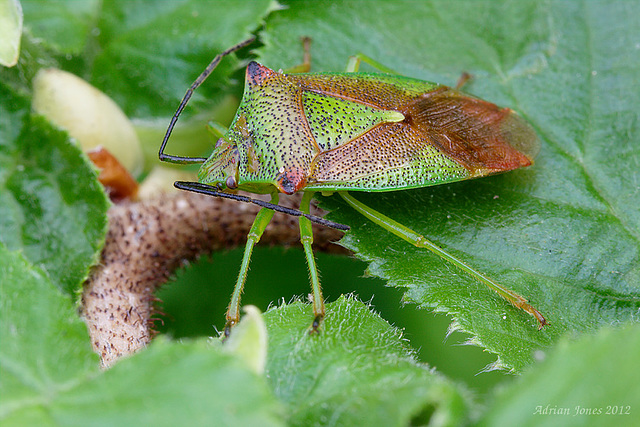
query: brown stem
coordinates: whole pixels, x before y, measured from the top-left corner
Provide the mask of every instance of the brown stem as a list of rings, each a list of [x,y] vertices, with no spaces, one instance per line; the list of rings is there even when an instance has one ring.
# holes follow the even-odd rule
[[[93,349],[100,355],[103,367],[109,367],[120,357],[133,353],[148,344],[153,335],[154,292],[165,282],[174,270],[185,262],[218,249],[235,247],[243,243],[258,208],[250,205],[217,199],[196,194],[181,192],[139,202],[114,205],[108,212],[109,228],[101,258],[85,285],[82,297],[82,314],[90,332]],[[261,244],[291,245],[298,243],[299,235],[296,219],[277,213],[261,239]],[[314,248],[337,253],[348,253],[345,249],[332,243],[342,237],[342,232],[327,228],[314,226]],[[299,198],[281,198],[282,205],[298,208]],[[320,215],[322,211],[316,210],[315,215]]]

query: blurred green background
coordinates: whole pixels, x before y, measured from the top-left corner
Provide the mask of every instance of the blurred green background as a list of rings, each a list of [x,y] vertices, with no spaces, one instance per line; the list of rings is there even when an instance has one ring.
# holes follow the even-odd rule
[[[465,334],[455,333],[446,338],[450,318],[443,314],[426,315],[413,304],[402,304],[402,289],[386,287],[382,279],[365,276],[366,263],[348,256],[315,252],[326,302],[334,301],[342,294],[353,293],[366,302],[370,301],[375,311],[379,312],[384,319],[404,331],[420,360],[436,368],[443,374],[457,381],[463,382],[479,396],[486,394],[493,386],[510,377],[508,373],[501,371],[480,372],[489,364],[496,360],[496,356],[476,346],[460,345],[467,339]],[[164,313],[156,323],[158,330],[174,337],[216,336],[224,327],[224,314],[236,279],[242,256],[243,248],[213,253],[189,267],[177,271],[176,279],[167,283],[156,295],[161,301],[157,306]],[[263,247],[259,245],[254,252],[242,303],[256,305],[262,312],[283,299],[287,302],[295,296],[305,298],[310,291],[306,262],[301,248]]]

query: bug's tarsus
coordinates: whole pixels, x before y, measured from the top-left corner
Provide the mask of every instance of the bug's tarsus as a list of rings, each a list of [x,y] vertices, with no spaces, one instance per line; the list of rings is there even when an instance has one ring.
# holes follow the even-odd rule
[[[311,55],[310,48],[312,39],[308,36],[301,37],[301,41],[303,45],[303,52],[304,50],[303,58],[303,62],[301,66],[304,71],[302,72],[309,72],[311,68]]]
[[[457,90],[459,90],[470,81],[473,77],[470,73],[466,72],[463,72],[457,82],[455,88]]]
[[[214,187],[197,182],[185,181],[177,181],[173,184],[176,188],[190,191],[215,197],[225,198],[252,204],[296,217],[303,216],[315,223],[332,228],[345,231],[351,230],[349,226],[331,221],[325,219],[317,216],[304,213],[300,210],[289,208],[261,200],[248,197],[242,195],[217,191]]]
[[[538,329],[541,330],[546,326],[550,324],[549,323],[545,318],[539,311],[534,308],[532,308],[534,312],[535,313],[532,313],[539,323],[539,325]]]
[[[164,150],[173,129],[180,115],[195,91],[214,70],[222,59],[226,56],[248,45],[254,41],[256,37],[252,37],[229,48],[216,56],[194,82],[187,91],[171,120],[161,145],[159,152],[159,159],[166,162],[182,164],[193,163],[202,163],[206,161],[206,158],[196,157],[189,157],[169,155],[165,154]]]
[[[304,36],[300,38],[303,48],[303,59],[302,63],[284,70],[282,71],[288,74],[306,73],[310,71],[311,67],[311,56],[310,47],[312,39],[308,36]]]
[[[221,339],[225,340],[229,338],[230,334],[232,329],[235,324],[235,322],[227,322],[224,328],[223,333],[223,338]]]
[[[309,335],[311,335],[319,333],[319,327],[325,315],[321,315],[319,314],[315,316],[310,329],[309,330]]]

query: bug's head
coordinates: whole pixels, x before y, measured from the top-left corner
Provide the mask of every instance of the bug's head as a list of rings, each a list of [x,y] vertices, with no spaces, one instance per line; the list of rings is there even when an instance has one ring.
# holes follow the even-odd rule
[[[199,182],[215,186],[220,190],[231,189],[236,189],[238,186],[238,165],[240,156],[237,145],[222,137],[217,142],[211,155],[201,166],[198,173]]]

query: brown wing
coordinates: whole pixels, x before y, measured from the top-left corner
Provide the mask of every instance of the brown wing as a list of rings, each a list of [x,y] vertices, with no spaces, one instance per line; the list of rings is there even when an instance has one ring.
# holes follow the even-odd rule
[[[512,110],[508,108],[501,108],[494,104],[483,100],[465,95],[460,92],[447,87],[442,87],[420,97],[408,105],[406,110],[402,111],[405,115],[407,124],[416,129],[423,137],[426,143],[433,144],[471,171],[472,176],[482,176],[493,173],[510,170],[531,165],[533,159],[540,148],[537,136],[529,124]]]
[[[431,91],[416,96],[396,109],[406,116],[403,122],[381,124],[360,137],[335,149],[320,153],[314,160],[308,184],[310,188],[330,187],[374,190],[387,190],[427,186],[506,171],[530,165],[538,149],[538,139],[532,128],[513,111],[479,99],[467,96],[450,88],[441,86]]]

